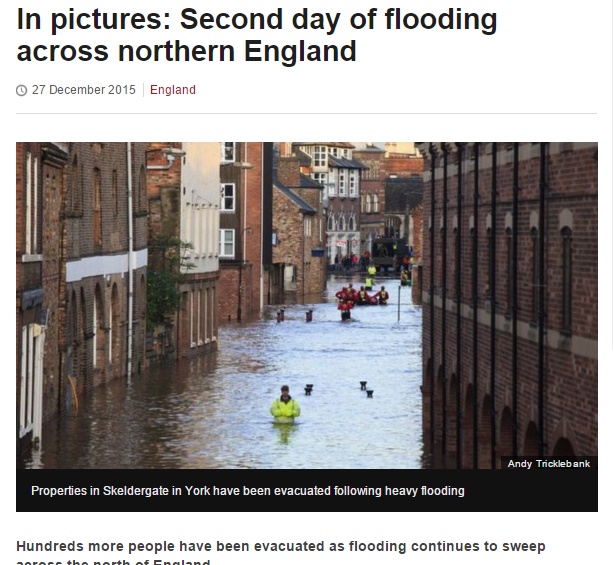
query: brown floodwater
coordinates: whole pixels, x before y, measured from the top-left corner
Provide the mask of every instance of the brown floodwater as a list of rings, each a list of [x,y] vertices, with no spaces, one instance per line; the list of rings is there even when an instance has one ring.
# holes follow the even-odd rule
[[[334,293],[352,279],[331,276],[325,293],[306,304],[285,304],[285,321],[277,322],[278,306],[269,308],[258,319],[222,326],[219,330],[219,351],[204,358],[162,364],[139,376],[101,386],[79,402],[79,413],[67,414],[44,426],[41,448],[27,457],[24,466],[31,468],[357,468],[421,468],[423,464],[422,411],[421,392],[421,307],[412,305],[409,287],[399,287],[398,280],[381,280],[392,296],[387,306],[355,306],[350,322],[341,322]],[[288,384],[303,413],[294,424],[274,424],[268,411],[282,384]],[[367,381],[372,397],[362,390],[359,381]],[[313,322],[306,322],[306,311],[313,309]],[[305,395],[305,384],[313,384],[312,394]]]

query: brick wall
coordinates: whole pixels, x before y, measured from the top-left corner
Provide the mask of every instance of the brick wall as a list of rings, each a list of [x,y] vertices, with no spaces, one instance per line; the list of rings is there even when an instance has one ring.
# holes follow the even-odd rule
[[[594,145],[585,144],[547,144],[545,163],[545,273],[546,297],[544,307],[545,339],[543,371],[543,413],[539,415],[538,334],[538,311],[534,302],[534,229],[539,230],[539,188],[541,184],[540,144],[519,144],[518,175],[519,196],[517,238],[517,372],[513,373],[512,273],[513,201],[513,145],[497,144],[496,193],[496,216],[492,222],[492,144],[479,144],[477,221],[474,216],[475,169],[467,149],[463,163],[461,213],[458,218],[457,151],[449,151],[447,166],[447,230],[443,229],[443,155],[437,155],[434,184],[427,163],[424,190],[423,298],[424,302],[424,429],[439,455],[453,458],[446,464],[457,465],[455,442],[457,432],[455,403],[459,394],[463,466],[472,466],[472,422],[465,422],[464,415],[478,412],[479,465],[489,467],[493,456],[507,455],[513,444],[513,418],[517,419],[516,451],[522,455],[534,450],[534,430],[542,436],[544,454],[552,454],[561,443],[570,444],[577,455],[597,455],[597,164]],[[567,224],[572,230],[571,248],[572,266],[572,331],[565,331],[562,318],[563,228]],[[477,226],[477,302],[473,305],[473,227]],[[493,278],[490,269],[490,238],[495,223],[496,251]],[[461,275],[457,286],[456,262],[461,258]],[[435,195],[434,223],[431,217],[432,191]],[[457,250],[457,231],[461,229],[461,247]],[[475,314],[478,318],[476,340],[473,336]],[[495,314],[495,329],[492,333],[492,308]],[[476,351],[478,363],[474,368],[473,355]],[[517,405],[513,400],[514,388],[517,392]],[[476,385],[477,405],[472,396]],[[493,428],[496,442],[490,443]],[[446,295],[446,312],[441,308]],[[430,282],[434,267],[434,287]],[[543,430],[537,430],[542,418]],[[434,264],[431,253],[434,243]]]

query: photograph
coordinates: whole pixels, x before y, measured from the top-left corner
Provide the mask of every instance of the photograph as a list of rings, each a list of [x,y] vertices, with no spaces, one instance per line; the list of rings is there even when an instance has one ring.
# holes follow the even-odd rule
[[[18,470],[133,469],[388,470],[493,470],[561,461],[594,464],[598,454],[598,143],[573,142],[17,142],[16,147],[16,457]]]

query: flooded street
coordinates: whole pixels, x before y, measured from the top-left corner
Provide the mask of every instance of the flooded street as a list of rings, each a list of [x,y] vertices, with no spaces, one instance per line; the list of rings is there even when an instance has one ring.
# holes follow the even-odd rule
[[[384,283],[391,296],[387,306],[355,306],[351,322],[341,322],[334,294],[351,279],[330,277],[327,291],[307,305],[285,305],[285,321],[277,323],[277,306],[266,311],[261,319],[223,326],[219,330],[219,352],[193,361],[169,362],[135,378],[101,387],[79,402],[79,412],[43,426],[42,450],[26,463],[27,467],[58,468],[416,468],[422,467],[421,364],[421,307],[412,305],[410,287],[402,287],[398,309],[399,281],[379,279],[376,290]],[[274,425],[268,409],[284,383],[303,410],[295,424]],[[359,383],[367,380],[367,388],[374,391],[370,399]],[[313,322],[306,323],[306,311],[313,309]],[[305,395],[305,384],[313,384],[312,395]]]

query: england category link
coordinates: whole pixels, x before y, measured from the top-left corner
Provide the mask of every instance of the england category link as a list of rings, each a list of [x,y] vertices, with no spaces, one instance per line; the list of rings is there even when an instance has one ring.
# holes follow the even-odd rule
[[[31,88],[31,95],[129,95],[137,95],[136,84],[110,84],[102,86],[86,84],[87,85],[68,85],[46,84],[34,84]]]

